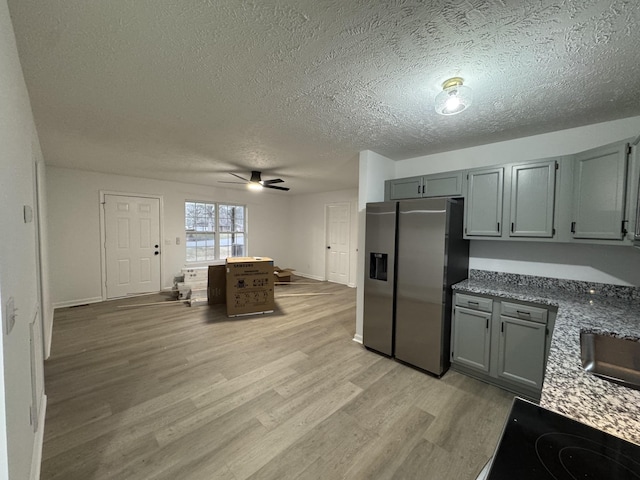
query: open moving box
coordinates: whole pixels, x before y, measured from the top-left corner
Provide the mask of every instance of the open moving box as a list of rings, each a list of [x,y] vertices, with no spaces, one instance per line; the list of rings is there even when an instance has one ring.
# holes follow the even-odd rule
[[[291,276],[294,269],[289,268],[281,269],[280,267],[276,266],[274,268],[274,273],[276,282],[291,282]]]

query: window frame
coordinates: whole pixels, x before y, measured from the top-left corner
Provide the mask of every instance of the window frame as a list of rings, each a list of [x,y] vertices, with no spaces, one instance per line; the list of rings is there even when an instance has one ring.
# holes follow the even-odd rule
[[[231,234],[231,236],[238,234],[243,235],[243,249],[242,256],[248,256],[248,238],[247,231],[248,209],[246,204],[221,202],[206,200],[199,200],[185,199],[183,211],[185,239],[184,261],[186,265],[192,265],[190,266],[209,264],[212,262],[223,261],[227,258],[231,258],[234,255],[228,255],[221,259],[221,254],[224,248],[231,248],[231,245],[221,248],[221,239],[225,236]],[[213,230],[200,230],[196,229],[192,230],[187,229],[187,204],[202,204],[214,207],[215,216]],[[214,239],[213,252],[214,258],[188,260],[187,254],[188,244],[188,236],[196,234],[212,234]],[[242,208],[243,216],[240,230],[234,221],[230,229],[224,230],[221,226],[221,207],[238,207]]]

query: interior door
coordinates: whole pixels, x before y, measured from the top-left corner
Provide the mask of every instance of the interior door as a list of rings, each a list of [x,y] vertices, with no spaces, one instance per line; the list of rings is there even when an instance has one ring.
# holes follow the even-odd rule
[[[106,298],[114,298],[134,294],[154,292],[160,291],[160,235],[159,230],[160,200],[155,198],[127,196],[104,194],[106,282]]]
[[[327,280],[333,282],[343,284],[348,284],[349,280],[349,267],[350,263],[349,246],[350,216],[350,207],[349,203],[328,204],[326,208],[327,226]]]

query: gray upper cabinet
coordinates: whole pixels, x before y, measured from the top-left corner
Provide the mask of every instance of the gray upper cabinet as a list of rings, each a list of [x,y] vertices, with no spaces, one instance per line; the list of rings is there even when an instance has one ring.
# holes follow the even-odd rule
[[[638,182],[638,187],[636,209],[636,218],[635,225],[634,240],[634,244],[636,247],[640,247],[640,178]]]
[[[422,196],[423,176],[414,177],[390,180],[386,182],[385,189],[388,194],[388,198],[384,198],[387,200],[395,200],[415,198],[419,198]]]
[[[625,204],[625,197],[629,143],[617,143],[577,154],[574,158],[574,178],[571,231],[573,238],[583,239],[621,240],[624,236]]]
[[[478,236],[489,237],[497,237],[501,236],[503,193],[504,167],[482,169],[469,171],[467,175],[467,194],[465,200],[465,236],[470,237]]]
[[[513,165],[511,169],[511,189],[510,222],[509,237],[553,237],[554,233],[555,178],[557,163],[555,159],[542,162]]]
[[[635,229],[635,244],[640,247],[640,193],[638,198],[637,218],[634,224],[636,202],[629,193],[636,187],[636,182],[629,179],[630,172],[640,171],[640,155],[630,156],[629,140],[578,153],[552,158],[505,163],[466,171],[462,170],[385,181],[385,201],[415,198],[449,196],[464,197],[465,206],[464,221],[464,239],[540,242],[568,242],[600,244],[632,244],[633,234],[626,238],[626,228]]]
[[[463,192],[463,171],[454,171],[445,173],[390,180],[385,182],[385,200],[395,200],[426,197],[457,196],[462,196]]]
[[[462,196],[463,190],[463,171],[455,171],[442,174],[427,175],[423,177],[423,197],[454,196]]]

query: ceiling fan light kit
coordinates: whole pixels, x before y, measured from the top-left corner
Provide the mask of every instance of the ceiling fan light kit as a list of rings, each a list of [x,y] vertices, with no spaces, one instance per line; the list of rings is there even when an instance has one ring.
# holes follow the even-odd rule
[[[272,185],[278,183],[282,183],[285,181],[279,178],[267,180],[261,180],[261,171],[251,171],[251,175],[249,179],[247,179],[237,174],[228,172],[233,176],[243,181],[244,182],[239,182],[219,181],[219,183],[225,183],[246,184],[249,189],[257,191],[266,188],[275,189],[285,191],[291,190],[287,187],[283,187]]]
[[[453,77],[443,82],[442,86],[443,90],[435,97],[435,110],[438,114],[445,115],[452,115],[460,113],[468,108],[471,104],[473,99],[472,91],[470,88],[463,85],[463,79],[460,77]]]

